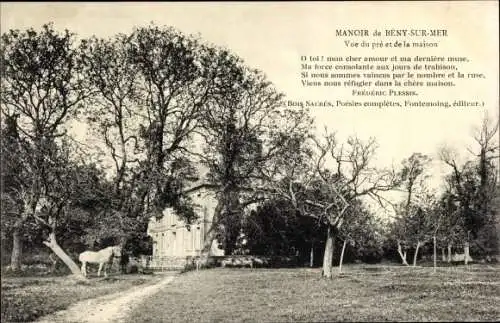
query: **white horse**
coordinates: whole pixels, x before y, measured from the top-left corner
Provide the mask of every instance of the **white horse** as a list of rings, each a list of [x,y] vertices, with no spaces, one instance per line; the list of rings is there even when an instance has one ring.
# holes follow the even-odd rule
[[[92,251],[88,251],[82,252],[79,256],[79,260],[82,264],[81,270],[82,274],[86,277],[87,276],[86,267],[86,263],[99,263],[98,275],[99,278],[102,269],[104,266],[104,276],[107,277],[106,267],[107,263],[111,262],[112,257],[121,257],[121,246],[111,246],[96,252]]]

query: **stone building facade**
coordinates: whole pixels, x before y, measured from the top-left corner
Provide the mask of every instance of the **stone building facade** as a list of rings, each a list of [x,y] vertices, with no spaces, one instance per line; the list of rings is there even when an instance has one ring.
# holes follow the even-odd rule
[[[201,193],[197,195],[197,206],[195,210],[198,215],[198,220],[188,226],[184,221],[180,219],[171,208],[165,209],[162,218],[158,220],[154,218],[150,219],[147,232],[153,241],[153,253],[148,266],[153,269],[176,269],[183,268],[188,258],[199,256],[203,248],[207,233],[212,224],[213,213],[215,205],[214,200]],[[223,251],[217,247],[218,243],[214,241],[211,251],[211,255],[218,256],[223,255]]]

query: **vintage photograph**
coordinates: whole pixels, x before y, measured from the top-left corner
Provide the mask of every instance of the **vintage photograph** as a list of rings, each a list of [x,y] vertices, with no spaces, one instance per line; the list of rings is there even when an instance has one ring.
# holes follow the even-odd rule
[[[379,1],[301,2],[4,2],[0,3],[1,207],[1,322],[253,322],[500,321],[500,277],[499,10],[497,1]]]

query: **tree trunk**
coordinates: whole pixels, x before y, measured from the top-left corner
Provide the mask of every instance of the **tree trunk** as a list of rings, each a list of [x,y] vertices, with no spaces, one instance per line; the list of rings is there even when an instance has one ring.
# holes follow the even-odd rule
[[[464,264],[467,265],[468,263],[468,258],[470,257],[469,252],[469,244],[467,241],[464,245]]]
[[[344,240],[343,245],[341,252],[340,260],[339,265],[339,274],[343,273],[342,272],[342,266],[344,254],[347,242],[347,240]]]
[[[436,236],[433,236],[433,262],[434,272],[436,272],[437,262],[437,258],[436,241]]]
[[[210,227],[204,236],[204,240],[203,247],[201,251],[200,259],[198,262],[198,266],[204,266],[204,267],[208,266],[209,259],[211,254],[212,245],[215,239],[217,231],[217,227],[219,223],[220,215],[223,209],[223,205],[221,201],[219,201],[216,206],[214,210],[214,214],[212,219],[212,223]]]
[[[310,252],[310,267],[312,268],[314,265],[314,242],[312,242]]]
[[[324,254],[323,263],[322,276],[328,278],[332,278],[332,268],[334,245],[334,241],[333,228],[330,224],[328,227],[327,234],[327,238],[325,246],[325,250]]]
[[[217,225],[213,223],[212,224],[210,228],[205,236],[205,239],[203,247],[201,251],[200,258],[198,262],[198,267],[207,267],[209,263],[213,241],[215,240],[216,234],[216,229],[213,227]]]
[[[64,263],[71,271],[75,278],[80,279],[85,279],[80,270],[78,266],[64,251],[57,243],[55,233],[51,232],[48,237],[43,243],[53,251]]]
[[[49,259],[52,263],[52,265],[49,272],[51,273],[55,273],[55,272],[57,268],[58,256],[57,258],[54,254],[50,254],[49,257]]]
[[[13,246],[12,250],[11,257],[10,267],[12,271],[19,271],[21,270],[22,258],[22,236],[20,227],[16,226],[14,229],[12,237],[13,237]]]
[[[448,257],[447,262],[449,263],[451,262],[452,254],[451,256],[452,249],[452,245],[450,244],[449,243],[447,247],[448,251]]]
[[[223,246],[225,256],[226,255],[231,255],[236,248],[237,240],[240,233],[241,225],[241,218],[243,211],[240,202],[239,190],[233,185],[235,184],[226,183],[223,190],[219,194],[217,199],[220,206],[220,210],[217,223],[223,230],[223,236],[221,235],[221,241],[219,241]]]
[[[414,256],[413,262],[413,266],[415,267],[417,262],[418,252],[421,245],[420,241],[418,241],[417,244]]]
[[[497,210],[495,218],[496,234],[497,245],[496,248],[496,256],[497,262],[500,262],[500,212],[498,211],[500,206],[500,194],[497,194],[496,200],[497,202]]]
[[[398,252],[402,260],[402,264],[408,266],[409,266],[409,265],[406,259],[406,251],[403,255],[402,246],[401,248],[401,244],[398,240]]]

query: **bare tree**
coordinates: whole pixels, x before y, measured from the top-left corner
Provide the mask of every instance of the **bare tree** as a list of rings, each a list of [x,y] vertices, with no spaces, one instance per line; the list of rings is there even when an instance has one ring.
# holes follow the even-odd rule
[[[308,163],[307,158],[290,166],[288,172],[288,176],[283,178],[289,185],[275,185],[273,189],[275,193],[292,202],[303,216],[308,216],[316,218],[327,225],[327,231],[322,276],[332,278],[333,255],[335,238],[344,221],[348,221],[349,208],[360,198],[368,197],[385,206],[389,202],[382,193],[394,189],[398,182],[398,178],[393,170],[378,170],[371,166],[371,162],[376,150],[376,141],[372,138],[365,142],[355,137],[350,137],[345,144],[339,144],[334,134],[325,133],[322,141],[311,137],[313,144],[310,146],[318,152],[315,157],[310,158]],[[314,194],[306,194],[314,190]]]
[[[429,157],[420,153],[414,153],[407,159],[403,160],[401,175],[401,184],[407,195],[405,200],[401,206],[401,210],[396,224],[397,228],[396,236],[398,252],[404,265],[408,265],[406,257],[406,250],[403,250],[402,241],[405,245],[416,243],[413,265],[415,266],[417,260],[419,248],[425,243],[426,237],[425,219],[426,215],[422,210],[426,207],[425,202],[422,201],[425,197],[427,189],[423,183],[426,178],[425,171],[430,161]]]
[[[355,137],[349,137],[345,145],[339,144],[333,134],[325,134],[323,143],[316,141],[319,152],[319,157],[316,164],[316,170],[323,181],[334,192],[335,200],[323,205],[324,216],[329,226],[325,250],[323,266],[323,276],[330,278],[332,274],[332,266],[334,237],[333,233],[342,225],[343,221],[349,221],[345,217],[347,210],[356,199],[366,196],[373,199],[382,205],[386,205],[387,201],[381,193],[395,189],[398,179],[394,171],[386,170],[378,170],[372,167],[370,163],[376,151],[376,140],[372,138],[365,142]],[[327,156],[332,163],[331,172],[325,166]]]

